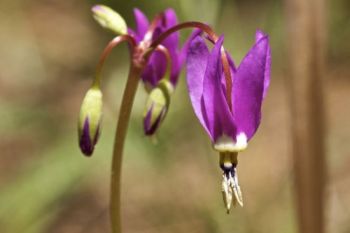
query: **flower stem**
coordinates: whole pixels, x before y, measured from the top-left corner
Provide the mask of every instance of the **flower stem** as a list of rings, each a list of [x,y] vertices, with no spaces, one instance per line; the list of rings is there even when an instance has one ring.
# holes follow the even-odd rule
[[[166,68],[166,72],[164,76],[164,79],[168,81],[170,81],[171,78],[172,62],[170,54],[167,48],[162,45],[158,45],[155,50],[160,52],[165,56],[167,64]]]
[[[114,147],[112,161],[111,179],[110,202],[110,215],[111,221],[112,233],[122,233],[121,220],[121,175],[123,150],[129,121],[132,107],[135,95],[138,86],[139,78],[143,67],[137,66],[132,62],[131,62],[128,79],[126,85],[123,95],[117,126],[115,137]]]
[[[101,78],[101,74],[103,66],[105,62],[105,61],[111,52],[113,48],[119,44],[124,41],[128,41],[131,48],[135,47],[136,43],[133,37],[132,37],[128,35],[122,35],[116,37],[112,40],[109,43],[105,48],[104,51],[103,51],[98,64],[97,63],[96,71],[95,80],[94,78],[93,86],[100,87]]]
[[[159,45],[171,34],[182,29],[189,28],[198,28],[207,34],[209,38],[208,38],[212,43],[216,43],[219,38],[209,25],[199,22],[192,21],[190,22],[186,22],[178,24],[170,28],[161,34],[157,39],[153,41],[150,47],[154,49],[155,48]],[[228,58],[226,53],[223,47],[222,46],[221,55],[221,56],[223,68],[225,78],[226,86],[226,91],[225,95],[230,109],[232,110],[232,99],[231,95],[232,91],[232,77],[229,64]]]

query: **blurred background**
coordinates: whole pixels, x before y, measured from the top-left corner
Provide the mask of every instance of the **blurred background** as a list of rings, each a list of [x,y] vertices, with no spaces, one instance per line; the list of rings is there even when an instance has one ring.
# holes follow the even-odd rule
[[[79,151],[77,137],[77,118],[81,102],[90,84],[100,53],[113,35],[100,28],[91,16],[90,9],[93,4],[106,4],[117,10],[127,20],[129,27],[134,27],[133,8],[138,6],[149,18],[168,7],[176,9],[180,21],[198,20],[212,24],[218,34],[225,33],[225,45],[238,63],[254,42],[255,29],[260,28],[270,35],[273,59],[271,89],[264,103],[262,124],[247,150],[239,155],[238,171],[245,204],[244,208],[236,208],[227,216],[221,197],[221,173],[218,163],[218,154],[212,150],[209,139],[195,117],[188,97],[183,74],[172,100],[170,111],[155,140],[144,137],[142,127],[142,115],[146,94],[141,84],[137,95],[127,140],[123,166],[122,211],[125,232],[135,233],[144,232],[197,232],[282,233],[297,232],[291,151],[291,116],[288,99],[286,51],[285,46],[292,42],[285,36],[284,6],[282,0],[230,0],[216,1],[208,0],[120,1],[0,0],[0,9],[0,233],[86,233],[109,232],[108,206],[110,165],[114,133],[121,97],[128,71],[128,52],[125,45],[116,48],[105,67],[103,85],[105,105],[102,135],[93,157],[85,158]],[[346,0],[328,0],[328,24],[323,26],[328,30],[326,85],[327,157],[329,182],[327,186],[326,225],[328,232],[350,233],[350,153],[349,149],[350,133],[349,117],[350,113],[350,2]],[[182,42],[190,32],[186,30],[181,33]]]

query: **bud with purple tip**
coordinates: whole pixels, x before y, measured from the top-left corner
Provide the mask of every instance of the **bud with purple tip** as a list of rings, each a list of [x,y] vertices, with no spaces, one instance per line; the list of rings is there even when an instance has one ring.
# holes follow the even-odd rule
[[[78,125],[79,143],[81,150],[85,155],[89,156],[93,153],[94,147],[97,143],[100,132],[100,125],[102,117],[102,93],[100,89],[94,86],[89,89],[85,96],[81,107]]]
[[[113,32],[113,33],[120,34],[120,35],[127,34],[127,26],[123,18],[115,11],[109,7],[104,5],[96,5],[92,7],[93,16],[96,21],[104,28]]]
[[[163,80],[159,82],[158,86],[152,89],[148,97],[147,102],[145,108],[143,121],[144,125],[144,133],[149,136],[154,134],[167,114],[170,102],[170,97],[173,91],[173,86],[168,80]]]

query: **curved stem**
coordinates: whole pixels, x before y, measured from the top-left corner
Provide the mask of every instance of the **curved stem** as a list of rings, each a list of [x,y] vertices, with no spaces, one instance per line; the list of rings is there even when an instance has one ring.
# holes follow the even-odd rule
[[[171,57],[169,52],[167,48],[162,45],[158,45],[156,49],[154,50],[161,52],[165,56],[167,64],[166,68],[166,72],[164,76],[166,76],[163,79],[170,81],[171,76],[172,64]]]
[[[153,33],[155,30],[159,21],[164,20],[164,12],[160,12],[162,13],[157,14],[152,21],[144,37],[144,40],[147,41],[151,42],[153,34]]]
[[[198,28],[205,32],[209,37],[210,40],[215,43],[218,39],[219,38],[211,28],[211,27],[205,24],[200,22],[196,22],[192,21],[193,22],[186,22],[178,24],[170,28],[161,34],[157,39],[153,41],[150,47],[152,47],[154,48],[163,42],[164,38],[165,39],[171,34],[182,29],[189,28]]]
[[[98,87],[100,86],[101,78],[101,74],[104,63],[107,58],[111,52],[113,48],[123,41],[128,41],[132,49],[133,48],[137,45],[136,44],[135,39],[129,35],[120,35],[122,36],[118,36],[111,40],[105,48],[101,56],[96,68],[96,75],[93,84],[93,86],[97,86]]]
[[[212,43],[216,43],[219,38],[216,34],[211,28],[211,27],[203,23],[199,22],[186,22],[175,25],[164,32],[154,41],[152,43],[150,47],[154,49],[155,48],[159,45],[171,34],[182,29],[189,28],[198,28],[205,32],[208,35],[209,39]],[[225,93],[228,105],[231,110],[232,110],[232,99],[231,95],[232,91],[232,77],[228,60],[227,55],[223,47],[222,48],[221,52],[221,56],[226,85],[226,93]]]
[[[111,219],[112,233],[121,233],[121,212],[120,208],[121,200],[121,182],[122,160],[124,145],[131,112],[135,95],[138,86],[139,78],[143,67],[135,66],[133,62],[130,67],[128,79],[124,91],[120,110],[119,115],[115,137],[112,161],[111,183],[110,198],[110,215]]]

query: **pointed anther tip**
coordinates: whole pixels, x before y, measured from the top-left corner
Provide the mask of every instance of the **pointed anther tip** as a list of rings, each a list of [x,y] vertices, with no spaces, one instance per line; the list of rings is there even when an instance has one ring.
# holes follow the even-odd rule
[[[227,212],[229,213],[233,199],[233,195],[232,188],[231,188],[229,179],[226,178],[228,177],[224,174],[223,173],[222,186],[222,191],[223,201]]]

